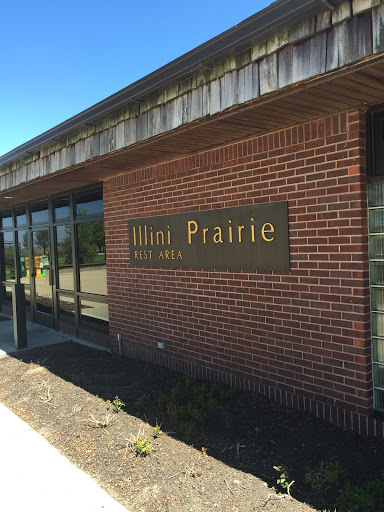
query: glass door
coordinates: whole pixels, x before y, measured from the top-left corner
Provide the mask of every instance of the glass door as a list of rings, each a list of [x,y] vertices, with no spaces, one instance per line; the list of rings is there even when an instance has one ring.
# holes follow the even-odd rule
[[[53,285],[51,261],[51,246],[49,233],[49,229],[41,229],[32,231],[32,258],[29,262],[29,270],[32,278],[33,298],[33,313],[34,321],[53,328],[54,324],[53,319]]]

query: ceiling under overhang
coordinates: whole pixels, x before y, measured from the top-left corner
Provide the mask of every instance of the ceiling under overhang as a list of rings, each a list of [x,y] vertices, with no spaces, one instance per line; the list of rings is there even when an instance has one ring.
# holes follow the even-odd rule
[[[25,202],[100,181],[135,170],[180,158],[185,156],[286,127],[292,126],[338,112],[359,108],[367,109],[372,106],[384,103],[384,55],[367,58],[361,62],[329,74],[296,84],[216,115],[185,126],[101,157],[95,158],[83,165],[63,170],[51,175],[31,181],[0,193],[0,202],[1,208]]]

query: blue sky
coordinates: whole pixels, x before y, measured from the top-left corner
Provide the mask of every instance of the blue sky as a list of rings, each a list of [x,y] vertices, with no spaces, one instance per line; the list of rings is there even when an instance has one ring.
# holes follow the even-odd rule
[[[16,0],[2,2],[0,28],[0,156],[102,100],[241,21],[270,4],[272,0],[196,0],[189,2],[170,0],[163,2],[149,0],[142,2],[123,0],[67,0],[61,3],[44,0]]]

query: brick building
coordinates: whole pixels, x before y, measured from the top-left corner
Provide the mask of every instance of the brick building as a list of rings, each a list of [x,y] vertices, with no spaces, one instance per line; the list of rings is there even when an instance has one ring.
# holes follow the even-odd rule
[[[152,361],[188,373],[260,392],[283,404],[308,411],[331,422],[361,433],[383,437],[384,387],[384,179],[383,125],[384,113],[384,7],[379,0],[309,1],[279,0],[252,17],[100,103],[0,158],[0,252],[3,311],[9,312],[13,282],[25,283],[30,320],[100,343],[126,355]]]

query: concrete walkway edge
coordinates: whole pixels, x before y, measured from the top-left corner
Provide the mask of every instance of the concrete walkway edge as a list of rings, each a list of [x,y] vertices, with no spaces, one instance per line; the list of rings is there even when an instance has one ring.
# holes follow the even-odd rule
[[[126,508],[119,504],[97,485],[90,477],[74,466],[39,434],[2,404],[0,402],[0,483],[1,487],[0,498],[0,511],[6,512],[127,512]]]
[[[118,503],[104,491],[87,475],[77,468],[45,439],[0,402],[0,512],[127,512],[127,509]],[[44,327],[27,322],[28,348],[22,350],[19,354],[33,348],[70,341],[71,337]],[[16,351],[13,340],[13,323],[11,317],[0,323],[0,367],[2,358]],[[75,341],[96,348],[104,348],[75,338]]]

